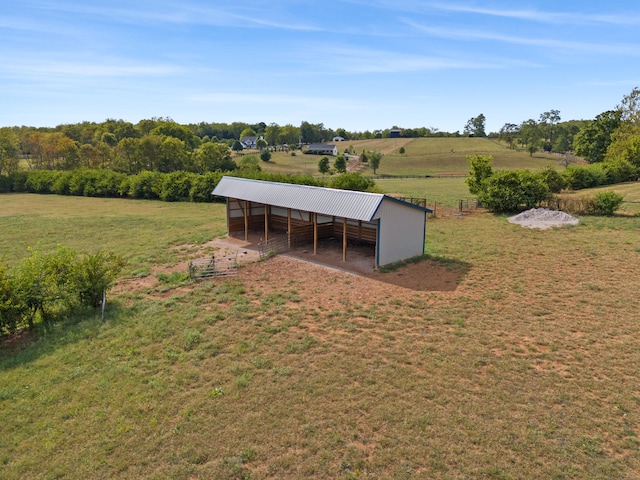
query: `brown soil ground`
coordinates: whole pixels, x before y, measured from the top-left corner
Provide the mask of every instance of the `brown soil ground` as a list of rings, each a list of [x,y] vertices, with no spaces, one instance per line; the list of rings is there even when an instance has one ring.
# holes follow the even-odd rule
[[[347,261],[343,261],[341,241],[329,239],[319,242],[317,253],[313,254],[313,245],[300,246],[286,253],[261,261],[257,244],[260,238],[251,237],[248,242],[231,237],[221,239],[215,239],[200,246],[192,258],[209,258],[204,253],[199,257],[199,252],[214,250],[216,258],[223,256],[236,257],[240,267],[237,275],[247,284],[252,284],[255,279],[277,279],[279,283],[294,282],[297,286],[304,285],[304,290],[312,291],[318,302],[324,302],[334,295],[335,289],[325,287],[327,282],[349,284],[348,290],[354,299],[364,300],[385,297],[391,294],[395,297],[413,296],[416,292],[454,292],[464,273],[460,268],[452,269],[436,261],[427,259],[417,263],[407,265],[387,273],[383,273],[374,270],[374,251],[372,246],[349,245],[347,251]],[[157,273],[188,272],[189,259],[169,267],[154,268],[148,277],[125,280],[115,287],[113,293],[118,293],[153,289],[158,282]],[[183,247],[193,249],[193,245]]]

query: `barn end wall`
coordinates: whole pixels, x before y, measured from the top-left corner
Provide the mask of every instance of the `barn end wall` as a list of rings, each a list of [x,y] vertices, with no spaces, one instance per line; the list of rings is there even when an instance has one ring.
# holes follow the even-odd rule
[[[424,254],[426,219],[426,213],[419,209],[409,207],[393,200],[386,199],[380,206],[377,215],[379,223],[376,266],[382,266]]]

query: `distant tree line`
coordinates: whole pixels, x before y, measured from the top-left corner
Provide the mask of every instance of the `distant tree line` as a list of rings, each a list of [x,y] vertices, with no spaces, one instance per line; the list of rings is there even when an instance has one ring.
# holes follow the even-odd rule
[[[169,118],[144,119],[135,124],[122,120],[109,119],[101,123],[87,122],[60,125],[50,128],[41,128],[22,126],[0,128],[0,174],[6,175],[21,169],[32,170],[73,170],[78,168],[105,169],[128,174],[133,174],[145,171],[171,172],[180,170],[201,173],[216,171],[229,171],[236,168],[232,153],[243,149],[239,140],[247,136],[262,136],[260,148],[296,148],[301,144],[328,142],[337,136],[350,140],[390,137],[390,129],[359,132],[349,132],[341,128],[334,130],[325,127],[322,123],[314,124],[304,121],[299,126],[258,123],[254,124],[235,122],[230,124],[216,123],[180,124]],[[443,136],[449,135],[423,128],[401,130],[403,137]]]

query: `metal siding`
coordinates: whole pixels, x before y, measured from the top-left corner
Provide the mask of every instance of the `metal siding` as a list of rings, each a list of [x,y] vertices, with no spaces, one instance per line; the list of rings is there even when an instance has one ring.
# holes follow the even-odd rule
[[[377,208],[385,197],[381,194],[332,189],[318,187],[251,180],[228,177],[223,177],[211,194],[244,200],[286,208],[292,208],[316,213],[329,216],[344,217],[359,220],[368,221],[372,220]]]
[[[386,201],[381,204],[378,213],[380,223],[378,235],[378,248],[379,256],[377,260],[378,265],[385,265],[424,254],[424,248],[426,217],[424,212],[417,209],[407,208],[398,202]]]

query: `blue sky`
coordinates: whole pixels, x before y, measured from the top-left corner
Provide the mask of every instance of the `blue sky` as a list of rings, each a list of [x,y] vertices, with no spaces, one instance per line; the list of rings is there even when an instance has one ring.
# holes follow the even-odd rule
[[[640,4],[627,1],[591,1],[371,0],[281,1],[105,0],[0,0],[0,126],[26,125],[45,126],[113,118],[136,122],[143,118],[170,117],[179,122],[259,122],[300,125],[301,120],[354,131],[401,127],[427,127],[460,132],[469,118],[485,114],[487,131],[498,131],[505,122],[518,123],[552,109],[559,110],[563,120],[591,118],[614,107],[640,83]]]

